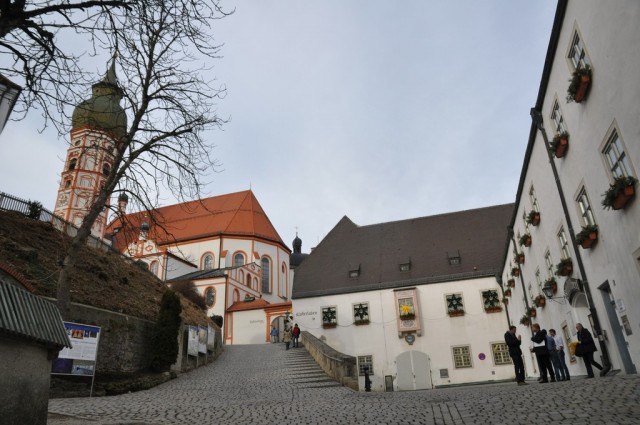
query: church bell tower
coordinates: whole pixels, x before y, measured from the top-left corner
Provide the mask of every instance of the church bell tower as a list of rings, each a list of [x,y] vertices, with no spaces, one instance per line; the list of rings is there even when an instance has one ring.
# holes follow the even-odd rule
[[[80,226],[104,183],[113,166],[115,149],[118,143],[126,133],[127,123],[125,111],[120,105],[123,93],[117,82],[114,59],[103,79],[92,86],[92,96],[75,107],[72,117],[71,141],[67,153],[54,211],[55,215],[76,226]],[[93,236],[103,238],[106,225],[108,208],[105,208],[95,222],[91,230]]]

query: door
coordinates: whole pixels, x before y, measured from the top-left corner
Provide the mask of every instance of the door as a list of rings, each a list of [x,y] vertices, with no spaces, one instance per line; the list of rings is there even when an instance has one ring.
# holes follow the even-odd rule
[[[611,328],[620,356],[626,374],[636,374],[636,369],[628,350],[628,346],[622,332],[623,331],[623,327],[620,323],[615,307],[615,301],[613,298],[608,282],[602,285],[599,288],[603,297],[605,307]]]
[[[432,388],[429,359],[426,353],[418,351],[412,350],[399,354],[396,359],[397,375],[397,383],[399,391],[404,391],[430,389]]]

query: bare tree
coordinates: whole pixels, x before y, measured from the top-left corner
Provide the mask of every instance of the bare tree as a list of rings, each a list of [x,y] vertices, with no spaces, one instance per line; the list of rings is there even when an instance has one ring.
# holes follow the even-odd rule
[[[127,193],[131,202],[140,208],[150,211],[158,204],[158,194],[168,188],[177,200],[199,199],[203,181],[218,166],[211,156],[212,144],[205,139],[205,131],[222,125],[226,121],[218,117],[215,109],[217,100],[225,94],[225,87],[214,87],[214,79],[208,77],[211,70],[203,60],[218,58],[220,46],[212,42],[211,23],[227,15],[215,1],[187,0],[141,0],[131,4],[129,9],[112,19],[112,37],[104,48],[117,51],[121,91],[129,123],[125,133],[116,142],[115,147],[104,144],[113,156],[113,166],[106,175],[102,188],[92,204],[66,254],[58,285],[58,305],[64,317],[68,313],[70,304],[70,288],[69,273],[76,264],[78,253],[86,242],[93,224],[114,193]]]
[[[128,0],[4,0],[0,4],[0,73],[16,79],[23,85],[23,90],[15,109],[23,118],[31,107],[40,109],[46,123],[52,122],[59,132],[63,132],[68,122],[64,114],[66,106],[75,104],[80,94],[79,89],[89,76],[78,65],[78,60],[84,53],[80,45],[86,43],[84,47],[91,47],[96,38],[108,35],[113,30],[112,17],[129,8]],[[59,42],[62,35],[68,35],[67,44]],[[91,48],[89,54],[96,54]]]

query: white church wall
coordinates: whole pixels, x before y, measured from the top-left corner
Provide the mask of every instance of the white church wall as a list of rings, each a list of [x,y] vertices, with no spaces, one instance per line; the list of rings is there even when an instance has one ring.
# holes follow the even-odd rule
[[[251,310],[233,312],[232,329],[233,345],[256,344],[263,344],[268,342],[267,337],[270,327],[263,309]]]

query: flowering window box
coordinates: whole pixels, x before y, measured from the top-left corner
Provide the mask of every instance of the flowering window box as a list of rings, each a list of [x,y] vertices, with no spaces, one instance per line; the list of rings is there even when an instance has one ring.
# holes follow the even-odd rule
[[[463,309],[459,309],[457,310],[452,310],[448,311],[448,315],[451,317],[453,317],[464,316],[465,312]]]
[[[564,132],[555,136],[552,140],[550,147],[551,150],[557,158],[562,158],[565,156],[569,146],[569,133]]]
[[[598,225],[591,225],[589,226],[584,226],[581,231],[576,236],[576,242],[581,245],[583,249],[590,249],[594,245],[595,245],[598,239]]]
[[[575,101],[577,103],[583,102],[586,98],[590,87],[592,74],[590,66],[588,65],[582,68],[579,68],[574,71],[570,80],[570,84],[567,90],[567,102]]]
[[[609,189],[603,194],[604,198],[601,203],[605,209],[611,208],[615,210],[624,209],[629,202],[635,197],[635,186],[637,179],[631,176],[623,176],[615,179],[613,184],[611,184]]]
[[[533,226],[538,226],[540,222],[540,215],[539,211],[531,210],[527,217],[527,222]]]
[[[570,258],[565,258],[567,259],[562,259],[556,266],[556,275],[563,276],[569,276],[572,274],[573,270],[573,266],[572,259]]]
[[[532,240],[530,235],[529,234],[525,234],[521,236],[519,240],[520,245],[527,247],[531,246]]]

